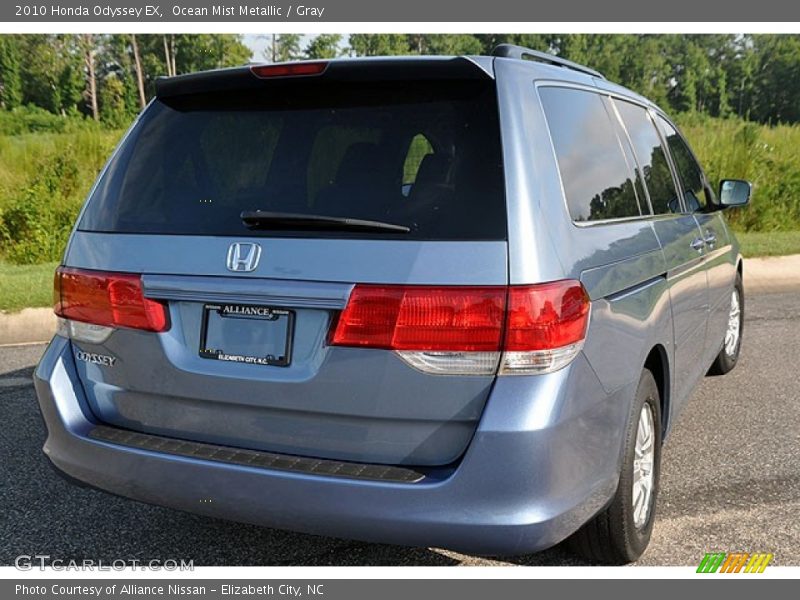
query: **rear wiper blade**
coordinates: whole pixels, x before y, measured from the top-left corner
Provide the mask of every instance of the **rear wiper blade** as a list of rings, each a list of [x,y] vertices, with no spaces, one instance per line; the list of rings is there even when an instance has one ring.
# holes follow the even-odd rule
[[[243,211],[239,216],[247,227],[257,230],[319,230],[342,231],[364,231],[398,233],[408,233],[412,230],[406,226],[383,222],[343,217],[275,212],[255,210],[256,211]]]

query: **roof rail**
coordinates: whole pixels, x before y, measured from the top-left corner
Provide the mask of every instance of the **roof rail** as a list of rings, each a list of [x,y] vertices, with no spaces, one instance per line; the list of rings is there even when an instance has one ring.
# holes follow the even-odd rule
[[[492,56],[499,57],[513,58],[523,60],[531,60],[545,63],[566,68],[587,74],[602,79],[606,79],[600,72],[585,66],[551,54],[512,44],[500,44],[492,51]]]

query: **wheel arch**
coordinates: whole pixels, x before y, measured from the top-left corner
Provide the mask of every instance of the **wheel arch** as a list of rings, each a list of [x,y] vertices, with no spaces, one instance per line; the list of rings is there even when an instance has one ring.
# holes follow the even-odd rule
[[[649,370],[654,376],[659,392],[660,400],[661,418],[662,444],[665,439],[669,430],[670,420],[670,376],[668,356],[665,348],[660,344],[656,344],[648,354],[644,364],[644,368]]]

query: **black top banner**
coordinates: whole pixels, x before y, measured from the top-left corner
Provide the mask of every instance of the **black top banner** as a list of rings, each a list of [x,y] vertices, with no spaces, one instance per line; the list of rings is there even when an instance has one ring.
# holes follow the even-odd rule
[[[243,2],[199,0],[160,3],[156,0],[141,1],[136,0],[96,2],[75,0],[38,1],[27,3],[0,3],[0,19],[4,22],[275,22],[479,22],[660,22],[777,22],[800,21],[800,4],[777,0],[760,0],[756,3],[737,0],[721,3],[717,0],[674,0],[644,3],[640,0],[561,0],[557,2],[509,0],[454,0],[450,1],[406,0],[399,2],[379,2],[375,0],[312,0],[308,3],[278,2]]]

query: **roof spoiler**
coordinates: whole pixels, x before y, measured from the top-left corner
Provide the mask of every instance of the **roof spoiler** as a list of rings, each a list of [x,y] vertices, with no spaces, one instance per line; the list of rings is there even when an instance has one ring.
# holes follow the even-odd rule
[[[266,85],[280,85],[290,81],[297,81],[308,78],[324,81],[400,81],[461,79],[492,79],[491,75],[467,57],[432,58],[428,57],[377,57],[379,58],[345,59],[329,61],[324,71],[286,76],[258,77],[258,66],[251,65],[207,71],[169,77],[160,77],[155,80],[156,97],[166,97],[205,92],[236,90],[261,89]],[[288,63],[272,63],[269,68],[293,65],[304,65],[304,60]]]

